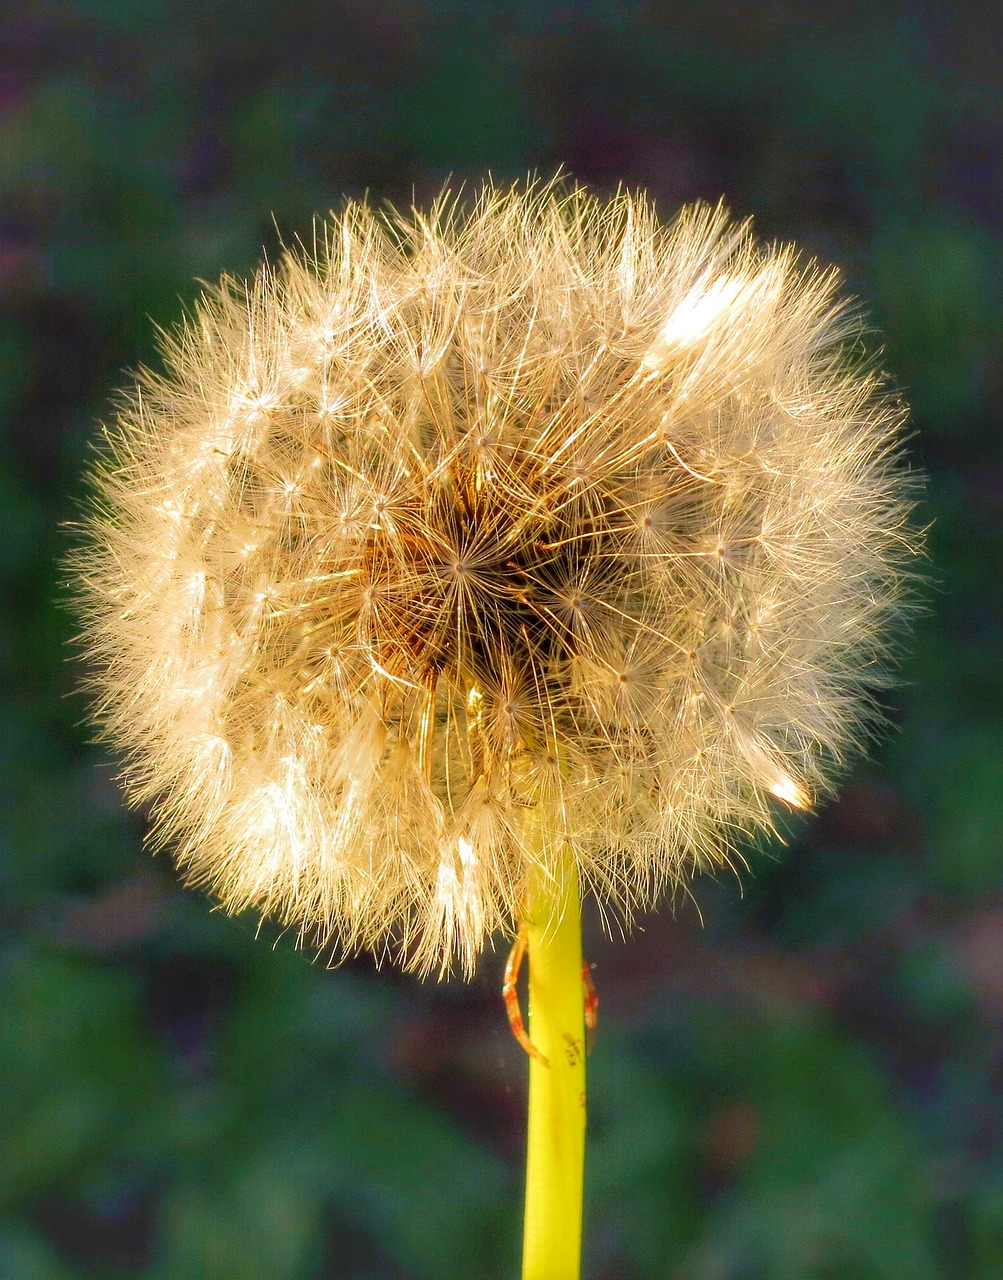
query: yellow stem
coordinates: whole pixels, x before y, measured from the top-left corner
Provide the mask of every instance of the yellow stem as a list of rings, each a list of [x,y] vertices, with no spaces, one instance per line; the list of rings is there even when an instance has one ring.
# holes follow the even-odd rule
[[[573,860],[568,856],[559,885],[544,881],[542,875],[531,885],[527,913],[529,976],[529,1036],[536,1048],[548,1059],[547,1065],[530,1057],[527,1170],[522,1280],[579,1280],[581,1261],[582,1199],[586,1117],[585,1042],[579,885]]]

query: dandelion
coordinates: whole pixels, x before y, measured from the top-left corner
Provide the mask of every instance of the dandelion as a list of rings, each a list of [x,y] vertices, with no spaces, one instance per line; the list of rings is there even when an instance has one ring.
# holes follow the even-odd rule
[[[504,191],[489,184],[469,208],[446,193],[428,214],[382,216],[354,202],[318,230],[311,252],[289,252],[247,286],[226,278],[164,344],[164,373],[144,373],[106,435],[86,544],[77,556],[102,725],[126,758],[125,786],[133,802],[155,801],[157,835],[229,911],[256,907],[323,949],[371,949],[421,973],[471,972],[491,934],[530,927],[530,952],[577,929],[579,887],[628,918],[700,869],[728,863],[747,832],[772,829],[778,808],[808,809],[870,732],[909,555],[908,480],[896,454],[903,410],[856,351],[860,324],[837,293],[837,273],[799,264],[793,249],[760,246],[720,208],[692,207],[664,227],[644,197],[622,193],[605,203],[580,190],[536,184]],[[572,1008],[578,942],[571,938],[564,1003]],[[581,1058],[581,989],[576,1023],[567,1036]]]

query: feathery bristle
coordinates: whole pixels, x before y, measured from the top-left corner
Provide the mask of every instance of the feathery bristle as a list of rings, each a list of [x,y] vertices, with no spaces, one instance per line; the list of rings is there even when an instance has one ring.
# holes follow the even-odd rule
[[[825,788],[874,720],[873,694],[916,539],[907,527],[909,480],[895,453],[904,411],[849,351],[859,328],[836,296],[836,273],[799,267],[791,250],[760,247],[720,209],[690,208],[664,228],[644,197],[623,193],[608,202],[548,184],[483,192],[469,210],[445,194],[430,214],[384,217],[353,203],[321,229],[313,255],[290,253],[246,287],[225,279],[165,347],[165,373],[144,375],[107,436],[86,543],[75,556],[105,731],[126,754],[129,797],[156,800],[159,838],[171,841],[191,879],[212,887],[228,910],[257,906],[323,947],[390,949],[419,972],[470,971],[490,933],[514,928],[531,868],[557,876],[568,845],[584,883],[628,916],[696,868],[726,862],[741,832],[770,828],[773,800],[802,810]]]

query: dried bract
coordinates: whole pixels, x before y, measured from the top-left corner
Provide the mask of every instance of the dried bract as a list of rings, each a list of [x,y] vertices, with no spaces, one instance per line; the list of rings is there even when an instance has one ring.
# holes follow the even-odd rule
[[[382,216],[354,203],[320,229],[312,253],[289,253],[247,287],[226,279],[165,344],[165,373],[145,373],[106,435],[86,542],[76,556],[103,727],[126,756],[129,797],[156,801],[158,836],[171,842],[191,879],[210,886],[229,910],[255,905],[324,947],[388,949],[418,971],[470,970],[491,931],[513,928],[532,867],[557,875],[568,846],[586,886],[629,916],[691,870],[726,861],[741,833],[770,827],[774,801],[804,809],[827,785],[872,723],[888,629],[915,540],[907,528],[909,478],[895,456],[903,411],[856,352],[858,327],[836,295],[836,273],[798,265],[791,249],[759,246],[721,210],[690,208],[666,228],[643,197],[621,194],[610,201],[540,185],[483,192],[469,208],[445,196],[428,215]]]

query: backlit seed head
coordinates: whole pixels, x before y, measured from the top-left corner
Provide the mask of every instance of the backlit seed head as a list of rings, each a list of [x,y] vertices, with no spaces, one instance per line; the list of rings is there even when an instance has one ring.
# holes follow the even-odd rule
[[[903,411],[854,353],[859,329],[836,295],[836,273],[798,265],[791,249],[759,246],[720,209],[689,208],[666,228],[643,197],[623,193],[608,202],[538,184],[522,190],[487,187],[469,209],[445,195],[429,214],[383,216],[355,203],[320,228],[312,253],[289,253],[246,286],[225,279],[164,346],[165,372],[144,374],[106,435],[85,543],[75,556],[104,729],[126,756],[129,797],[156,801],[157,827],[192,880],[210,886],[228,910],[256,906],[325,948],[389,950],[418,971],[471,970],[490,933],[514,928],[531,869],[558,875],[568,845],[586,886],[629,916],[694,869],[726,862],[742,832],[771,827],[774,802],[807,809],[866,734],[914,539],[907,527],[909,479],[895,456]]]

